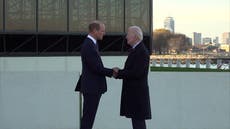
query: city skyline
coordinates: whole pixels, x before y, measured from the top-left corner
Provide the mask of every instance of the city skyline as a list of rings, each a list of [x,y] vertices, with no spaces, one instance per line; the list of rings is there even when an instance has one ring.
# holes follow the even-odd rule
[[[154,1],[153,2],[153,30],[157,29],[164,28],[164,19],[167,17],[173,17],[173,18],[175,22],[175,33],[180,33],[184,34],[189,37],[192,38],[192,36],[193,32],[197,32],[202,34],[202,37],[211,37],[212,39],[216,37],[217,35],[221,40],[222,36],[221,38],[222,33],[226,32],[230,32],[230,1],[228,0],[212,0],[214,1],[206,0],[199,1],[197,0],[190,1],[178,0],[156,0]]]

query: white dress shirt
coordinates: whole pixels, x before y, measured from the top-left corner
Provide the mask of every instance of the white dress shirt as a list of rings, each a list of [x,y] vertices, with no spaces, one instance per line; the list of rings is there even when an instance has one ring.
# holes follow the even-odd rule
[[[96,46],[97,43],[96,39],[94,39],[91,35],[87,35],[87,37],[91,39]]]
[[[141,40],[139,41],[134,45],[132,47],[134,50],[135,48],[139,43],[140,45]]]

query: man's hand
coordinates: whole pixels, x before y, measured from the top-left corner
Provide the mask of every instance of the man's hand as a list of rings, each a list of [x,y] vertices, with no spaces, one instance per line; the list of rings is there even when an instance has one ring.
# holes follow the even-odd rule
[[[114,67],[113,70],[113,76],[115,79],[118,75],[119,69],[118,67]]]

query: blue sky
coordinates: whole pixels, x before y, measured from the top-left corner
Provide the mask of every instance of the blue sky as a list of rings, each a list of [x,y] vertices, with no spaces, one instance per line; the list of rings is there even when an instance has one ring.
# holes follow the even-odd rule
[[[174,18],[175,24],[175,32],[180,33],[186,34],[187,36],[191,37],[193,32],[198,32],[202,33],[202,37],[209,37],[213,38],[217,36],[221,39],[220,35],[224,32],[230,32],[230,0],[153,0],[153,29],[156,29],[163,28],[163,24],[164,20],[167,16],[170,16]]]

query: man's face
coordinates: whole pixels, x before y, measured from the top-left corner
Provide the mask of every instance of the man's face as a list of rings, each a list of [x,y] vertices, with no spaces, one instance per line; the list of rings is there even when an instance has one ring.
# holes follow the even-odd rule
[[[133,46],[136,42],[137,38],[135,34],[132,29],[128,29],[128,32],[126,37],[127,41],[127,43],[131,46]]]
[[[104,24],[100,24],[100,29],[98,30],[96,30],[96,36],[98,40],[102,40],[105,33],[105,25]]]

